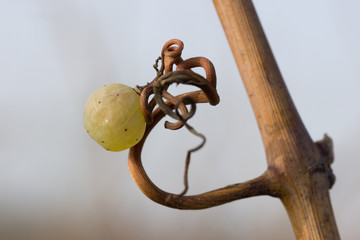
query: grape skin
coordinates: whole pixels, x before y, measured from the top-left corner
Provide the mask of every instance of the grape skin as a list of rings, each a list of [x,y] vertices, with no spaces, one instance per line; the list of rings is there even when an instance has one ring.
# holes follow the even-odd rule
[[[84,126],[90,136],[104,148],[110,151],[122,151],[135,145],[140,141],[144,134],[146,126],[145,120],[140,105],[140,99],[138,94],[131,87],[121,84],[110,84],[102,87],[95,91],[88,99],[84,111]]]

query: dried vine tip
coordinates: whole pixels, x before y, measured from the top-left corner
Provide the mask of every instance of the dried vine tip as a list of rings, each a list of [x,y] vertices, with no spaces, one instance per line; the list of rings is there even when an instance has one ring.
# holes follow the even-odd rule
[[[84,111],[84,125],[87,132],[94,140],[107,150],[112,151],[121,151],[131,147],[138,143],[142,138],[144,134],[146,126],[145,119],[140,107],[140,98],[133,88],[120,84],[110,84],[102,87],[95,91],[87,100]]]

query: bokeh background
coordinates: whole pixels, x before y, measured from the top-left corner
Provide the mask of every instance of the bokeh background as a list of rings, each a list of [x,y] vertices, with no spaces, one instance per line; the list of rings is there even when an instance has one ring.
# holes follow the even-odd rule
[[[190,171],[190,194],[199,193],[230,184],[241,182],[260,175],[266,168],[265,154],[252,110],[221,25],[211,1],[177,1],[157,0],[151,1],[95,0],[0,0],[0,239],[8,240],[79,239],[91,240],[188,239],[295,239],[286,213],[278,199],[265,196],[241,200],[210,209],[197,211],[182,211],[163,207],[146,198],[133,182],[127,167],[127,151],[116,153],[105,151],[86,135],[82,121],[82,111],[87,98],[93,91],[102,85],[115,82],[133,86],[151,81],[155,75],[152,65],[159,55],[163,44],[171,38],[179,38],[185,42],[184,57],[205,56],[213,61],[217,71],[219,93],[222,101],[216,108],[202,104],[191,124],[199,131],[205,134],[208,140],[204,148],[193,155]],[[359,1],[313,0],[296,1],[280,0],[253,0],[285,80],[305,124],[314,140],[320,140],[325,132],[334,139],[336,160],[333,166],[337,179],[331,193],[333,206],[342,239],[358,239],[360,232],[359,122],[360,118],[360,54]],[[182,176],[186,150],[200,142],[185,130],[173,132],[165,130],[160,123],[149,138],[144,150],[144,165],[153,181],[167,191],[178,193],[182,191]]]

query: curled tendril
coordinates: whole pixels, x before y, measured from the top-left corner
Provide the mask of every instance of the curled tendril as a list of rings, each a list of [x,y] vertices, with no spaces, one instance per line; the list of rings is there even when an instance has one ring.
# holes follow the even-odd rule
[[[136,86],[137,91],[140,93],[140,104],[145,117],[146,122],[150,125],[153,121],[153,111],[157,104],[154,98],[150,98],[155,94],[154,83],[158,84],[156,87],[158,90],[163,79],[166,86],[162,89],[167,91],[167,87],[171,84],[171,81],[176,81],[176,83],[180,83],[189,84],[200,87],[203,90],[186,93],[183,96],[191,97],[197,103],[209,102],[211,105],[215,105],[219,103],[219,97],[216,91],[216,75],[214,66],[209,60],[203,57],[196,57],[184,60],[180,57],[184,46],[181,40],[173,39],[166,42],[162,50],[161,55],[156,61],[154,67],[157,72],[157,75],[153,81],[144,86]],[[173,104],[177,102],[176,98],[164,90],[162,95],[165,99]],[[207,78],[204,78],[198,74],[194,73],[191,69],[196,67],[200,67],[204,69]],[[171,129],[177,129],[183,126],[180,122],[166,125]],[[158,63],[161,59],[161,66],[158,70]],[[174,65],[176,65],[176,71],[173,71]],[[187,111],[183,108],[182,112]],[[195,81],[192,84],[191,81]]]
[[[202,148],[206,142],[206,137],[202,134],[198,132],[191,126],[187,123],[187,120],[191,118],[195,113],[196,109],[196,104],[194,100],[192,98],[188,97],[184,97],[180,99],[180,100],[175,106],[175,112],[179,119],[191,133],[201,138],[202,142],[197,146],[196,147],[189,150],[188,150],[185,163],[184,180],[184,187],[185,185],[183,192],[179,195],[181,196],[185,195],[188,190],[189,186],[188,181],[188,171],[191,157],[191,153],[192,153]],[[190,102],[191,105],[191,109],[189,113],[185,114],[180,114],[179,109],[180,105],[185,103],[186,102]]]
[[[167,115],[178,121],[176,122],[165,122],[165,127],[169,129],[175,130],[184,126],[192,133],[202,139],[202,143],[196,147],[188,151],[186,158],[184,177],[184,189],[180,195],[181,196],[185,195],[188,189],[188,169],[190,162],[190,154],[200,149],[205,143],[206,139],[204,135],[198,132],[191,126],[187,122],[190,118],[194,116],[196,109],[196,103],[207,102],[213,105],[219,104],[219,97],[216,90],[216,77],[215,70],[212,63],[207,59],[203,57],[197,57],[183,60],[181,56],[184,45],[180,40],[174,39],[167,42],[162,49],[161,57],[157,58],[153,67],[158,72],[153,81],[142,87],[136,85],[136,89],[140,95],[140,104],[148,126],[153,124],[156,105]],[[200,88],[200,90],[186,93],[176,96],[171,95],[167,90],[172,83],[192,85]],[[190,70],[196,67],[202,67],[205,71],[206,78]],[[150,133],[152,127],[147,129]],[[161,60],[161,68],[158,67]],[[190,110],[186,107],[190,104]],[[173,70],[176,65],[176,71]]]
[[[201,148],[205,142],[205,136],[198,132],[188,124],[188,120],[195,114],[197,103],[209,103],[212,105],[219,103],[219,97],[216,91],[216,77],[215,70],[212,64],[208,59],[201,57],[197,57],[183,60],[181,56],[183,48],[183,43],[179,40],[174,39],[167,42],[162,49],[161,56],[155,62],[154,67],[157,72],[157,74],[153,81],[142,87],[137,86],[136,89],[140,95],[140,102],[147,124],[144,136],[139,143],[132,147],[129,152],[129,169],[133,178],[140,189],[147,197],[156,202],[165,206],[180,209],[202,209],[212,207],[239,199],[253,196],[264,195],[278,196],[277,182],[273,177],[273,172],[268,170],[258,177],[242,183],[234,184],[200,194],[189,196],[185,195],[188,189],[188,170],[191,153]],[[154,128],[166,114],[174,118],[177,122],[165,122],[165,127],[174,130],[185,126],[188,130],[203,140],[201,144],[187,152],[185,166],[184,181],[185,189],[179,194],[175,194],[164,191],[155,185],[148,176],[142,164],[141,153],[147,137]],[[189,84],[197,87],[201,90],[189,92],[176,96],[171,95],[167,90],[171,83],[182,84]],[[202,67],[205,71],[205,78],[191,70],[196,67]],[[161,67],[158,66],[161,60]],[[189,109],[186,107],[190,105]]]
[[[181,70],[177,71],[168,73],[155,80],[153,84],[153,91],[155,95],[154,98],[156,102],[163,111],[168,115],[177,120],[180,120],[181,116],[177,114],[168,106],[167,106],[163,100],[164,95],[163,92],[167,89],[170,84],[175,83],[179,83],[191,85],[196,86],[202,89],[208,99],[209,103],[213,105],[217,104],[219,99],[215,89],[210,82],[205,79],[200,75],[190,70]],[[195,111],[191,109],[191,111],[187,113],[183,113],[182,119],[188,119],[194,115]],[[193,99],[186,95],[186,101],[182,101],[181,105],[189,103],[189,99]],[[192,102],[197,103],[194,99]],[[167,99],[171,101],[173,99]]]

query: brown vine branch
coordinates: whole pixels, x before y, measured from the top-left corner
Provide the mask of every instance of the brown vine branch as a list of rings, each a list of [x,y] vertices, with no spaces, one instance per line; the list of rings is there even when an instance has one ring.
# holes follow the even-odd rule
[[[265,149],[268,167],[264,174],[259,177],[243,183],[236,184],[201,194],[190,196],[178,195],[166,192],[154,185],[147,175],[142,165],[141,152],[147,136],[158,122],[164,117],[165,113],[178,121],[174,123],[165,122],[165,126],[171,129],[178,129],[184,126],[188,126],[186,121],[194,114],[194,103],[207,102],[214,106],[220,101],[216,91],[216,77],[214,68],[210,61],[204,58],[191,58],[183,61],[181,54],[184,46],[180,40],[171,40],[164,45],[161,54],[161,68],[154,66],[157,71],[157,75],[153,81],[146,86],[141,88],[141,105],[147,122],[147,126],[144,138],[135,146],[130,149],[129,156],[129,168],[134,179],[144,194],[154,201],[169,207],[181,209],[201,209],[215,206],[243,198],[261,195],[268,195],[280,198],[286,209],[293,226],[295,234],[298,239],[340,239],[333,213],[328,190],[334,184],[335,178],[330,166],[333,161],[332,140],[326,134],[322,141],[314,143],[306,129],[299,115],[291,98],[266,38],[251,0],[214,0],[214,4],[226,34],[253,108],[261,134]],[[200,88],[201,90],[174,96],[167,92],[168,86],[172,83],[190,84]],[[193,72],[191,68],[199,66],[205,68],[206,78]],[[192,104],[190,112],[185,105]],[[185,193],[187,187],[185,170]],[[160,107],[155,109],[156,105]]]
[[[284,82],[251,0],[213,0],[216,9],[227,37],[255,114],[266,152],[268,166],[276,175],[280,188],[279,196],[287,211],[297,239],[315,240],[320,239],[340,239],[331,205],[328,189],[333,185],[335,179],[330,166],[333,158],[332,141],[327,135],[321,142],[314,143],[301,120]]]
[[[129,158],[129,169],[135,181],[144,194],[154,201],[169,207],[184,209],[199,209],[211,207],[226,203],[237,199],[254,196],[263,195],[269,195],[276,196],[277,192],[276,188],[277,184],[270,177],[273,172],[267,171],[259,177],[246,182],[232,185],[212,191],[201,194],[190,196],[185,196],[188,189],[188,170],[191,153],[201,148],[205,142],[205,136],[194,129],[187,122],[195,113],[196,107],[196,103],[207,102],[212,105],[218,104],[220,100],[216,90],[216,76],[214,66],[208,59],[201,57],[197,57],[184,60],[180,57],[184,44],[179,40],[174,39],[167,42],[162,49],[161,58],[158,58],[154,66],[157,71],[157,75],[154,80],[144,87],[137,88],[140,93],[141,105],[147,122],[147,126],[145,134],[142,140],[135,146],[130,149]],[[175,130],[185,126],[190,132],[203,139],[203,142],[198,146],[188,151],[186,158],[184,177],[184,182],[185,188],[181,194],[174,194],[164,191],[159,188],[151,181],[143,167],[141,159],[141,151],[148,135],[156,124],[167,114],[178,121],[174,123],[166,122],[164,127]],[[174,97],[167,90],[172,83],[192,85],[202,89]],[[205,71],[205,78],[191,70],[193,67],[202,67]],[[162,66],[158,70],[158,61],[161,59]],[[191,105],[190,111],[187,109],[186,105]],[[176,71],[172,70],[176,64]],[[156,104],[160,107],[155,109]]]

